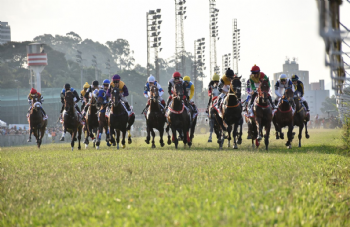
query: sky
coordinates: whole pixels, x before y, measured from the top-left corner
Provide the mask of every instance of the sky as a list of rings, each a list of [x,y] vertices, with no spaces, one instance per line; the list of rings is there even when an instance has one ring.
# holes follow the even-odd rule
[[[264,73],[271,77],[274,73],[282,71],[282,66],[286,58],[296,58],[301,70],[309,70],[310,82],[317,82],[321,79],[325,80],[326,88],[330,88],[330,78],[329,68],[324,66],[325,53],[323,40],[318,34],[318,12],[316,0],[216,0],[216,6],[219,10],[219,35],[220,39],[217,43],[217,62],[220,67],[223,54],[232,52],[232,22],[236,17],[241,34],[241,60],[239,64],[239,74],[246,78],[250,75],[250,69],[255,64],[259,66]],[[161,29],[162,45],[163,50],[159,53],[159,57],[167,59],[175,54],[175,0],[42,0],[0,0],[0,21],[8,22],[11,27],[12,41],[30,41],[36,36],[45,34],[62,35],[72,31],[80,35],[83,39],[87,38],[103,43],[116,40],[120,38],[128,40],[131,48],[134,52],[136,63],[145,66],[147,61],[146,30],[146,11],[153,9],[161,9],[162,21]],[[186,0],[187,18],[184,22],[185,51],[193,52],[194,40],[205,37],[206,41],[206,65],[209,69],[209,0]],[[340,10],[341,22],[350,28],[350,3],[344,0]],[[207,69],[205,82],[209,81],[209,71]],[[344,46],[344,50],[350,52],[350,48]]]

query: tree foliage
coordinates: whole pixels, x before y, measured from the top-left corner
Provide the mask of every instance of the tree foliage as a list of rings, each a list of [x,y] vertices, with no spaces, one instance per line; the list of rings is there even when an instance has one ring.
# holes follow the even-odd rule
[[[336,98],[334,95],[330,97],[326,97],[325,101],[322,104],[321,110],[323,114],[324,113],[327,111],[331,111],[338,112],[338,110],[336,104]]]

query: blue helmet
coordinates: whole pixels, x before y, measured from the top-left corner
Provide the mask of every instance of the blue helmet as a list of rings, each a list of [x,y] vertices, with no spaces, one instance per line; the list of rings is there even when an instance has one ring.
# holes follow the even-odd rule
[[[110,80],[106,79],[103,81],[103,84],[110,84]]]

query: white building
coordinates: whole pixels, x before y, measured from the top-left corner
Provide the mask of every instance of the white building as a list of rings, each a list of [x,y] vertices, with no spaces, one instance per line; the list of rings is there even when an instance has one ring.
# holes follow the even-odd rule
[[[2,45],[3,44],[11,41],[11,30],[9,24],[8,26],[8,22],[1,22],[0,20],[0,45]]]

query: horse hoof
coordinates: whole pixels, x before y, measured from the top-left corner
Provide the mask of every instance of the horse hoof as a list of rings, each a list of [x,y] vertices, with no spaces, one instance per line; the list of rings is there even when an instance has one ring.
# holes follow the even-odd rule
[[[164,147],[165,144],[164,143],[160,143],[161,147]]]
[[[291,149],[293,147],[290,145],[286,147],[289,149]]]
[[[96,143],[96,139],[93,139],[92,142],[95,143]]]
[[[152,144],[152,148],[156,148],[155,144]]]
[[[119,142],[117,145],[117,149],[119,150]]]
[[[27,142],[31,142],[31,139],[28,139]]]
[[[64,137],[62,137],[61,136],[60,141],[64,141]]]
[[[212,141],[212,139],[208,139],[208,142],[211,143]]]
[[[253,138],[249,135],[248,134],[247,139],[251,139]]]
[[[285,134],[281,133],[280,137],[283,141],[284,137],[284,135]]]
[[[238,147],[239,146],[235,145],[234,144],[233,149],[238,149]]]
[[[107,146],[110,147],[111,145],[108,140],[107,142]]]
[[[168,140],[167,143],[169,145],[171,145],[171,140]]]
[[[130,137],[128,140],[128,144],[132,144],[132,139]]]
[[[99,146],[96,146],[96,150],[99,150]]]
[[[279,138],[279,136],[276,136],[276,140],[280,139]]]
[[[262,138],[260,135],[257,137],[257,141],[258,139],[259,141],[263,139]]]
[[[238,145],[242,144],[242,139],[238,139],[237,144],[240,144]]]
[[[74,141],[77,141],[77,138],[74,138]]]
[[[71,151],[73,151],[74,147],[71,147]]]
[[[125,143],[124,145],[122,145],[123,150],[126,146]]]
[[[309,134],[307,134],[305,135],[306,139],[309,139],[310,138]]]
[[[145,140],[146,144],[149,144],[151,142],[149,140]]]
[[[88,144],[85,144],[85,149],[89,148],[88,147]]]
[[[116,143],[113,143],[113,146],[116,146]]]

